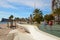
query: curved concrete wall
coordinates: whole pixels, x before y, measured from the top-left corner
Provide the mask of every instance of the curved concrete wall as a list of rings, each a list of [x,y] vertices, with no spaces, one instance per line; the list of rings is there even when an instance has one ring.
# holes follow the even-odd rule
[[[33,37],[35,40],[60,40],[58,37],[54,36],[44,32],[40,31],[36,26],[32,25],[20,24],[16,24],[23,27],[27,29]]]

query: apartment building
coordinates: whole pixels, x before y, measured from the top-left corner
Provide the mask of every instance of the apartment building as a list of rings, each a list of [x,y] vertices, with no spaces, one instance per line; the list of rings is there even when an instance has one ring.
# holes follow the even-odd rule
[[[60,0],[52,0],[52,11],[58,8],[60,8]],[[58,18],[58,15],[55,15],[55,21],[60,21],[60,17]],[[59,20],[58,20],[59,19]]]

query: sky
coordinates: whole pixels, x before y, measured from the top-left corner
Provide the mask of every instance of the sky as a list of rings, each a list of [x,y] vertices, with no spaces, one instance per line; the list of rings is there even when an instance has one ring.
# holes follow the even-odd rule
[[[33,13],[34,9],[38,8],[39,9],[42,11],[43,15],[51,13],[51,0],[0,0],[0,21],[2,17],[3,18],[9,18],[10,15],[14,15],[14,17],[24,18],[28,18],[30,15],[31,14]]]

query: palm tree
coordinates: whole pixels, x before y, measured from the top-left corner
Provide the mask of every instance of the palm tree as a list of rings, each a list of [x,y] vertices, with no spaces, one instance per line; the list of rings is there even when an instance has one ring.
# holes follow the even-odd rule
[[[43,17],[42,15],[42,11],[39,9],[35,9],[33,13],[33,21],[34,19],[37,23],[41,23],[39,22],[42,21]]]
[[[11,26],[10,24],[10,27],[14,26],[13,25],[13,17],[15,16],[11,15],[9,18]]]
[[[39,14],[42,15],[42,11],[39,9],[35,9],[33,13],[35,13],[33,15]]]
[[[54,20],[54,16],[51,14],[48,15],[47,13],[44,17],[44,20],[47,20],[48,23],[50,20]]]
[[[58,25],[60,21],[59,18],[60,20],[60,8],[58,8],[54,10],[53,13],[53,14],[57,15],[58,19]]]

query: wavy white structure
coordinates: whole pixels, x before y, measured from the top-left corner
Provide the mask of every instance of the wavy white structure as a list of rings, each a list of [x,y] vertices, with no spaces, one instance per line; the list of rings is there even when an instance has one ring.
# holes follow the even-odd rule
[[[36,26],[33,26],[33,25],[24,25],[24,24],[17,24],[18,26],[24,27],[29,32],[29,34],[22,34],[21,33],[19,34],[19,32],[18,31],[15,31],[16,37],[14,38],[14,40],[17,40],[18,39],[18,40],[60,40],[60,39],[58,39],[57,37],[45,33],[41,31]],[[22,37],[22,39],[21,39],[21,36],[25,36],[25,39],[24,39],[24,37]],[[10,32],[10,33],[13,33],[13,31]],[[18,36],[20,39],[18,39]],[[27,37],[26,35],[28,35]],[[21,34],[21,35],[20,34]]]

